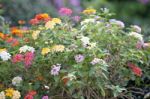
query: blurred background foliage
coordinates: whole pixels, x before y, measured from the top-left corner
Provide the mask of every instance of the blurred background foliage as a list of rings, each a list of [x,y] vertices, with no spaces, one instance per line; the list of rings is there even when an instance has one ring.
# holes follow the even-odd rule
[[[113,17],[118,19],[126,23],[127,27],[130,24],[135,24],[140,26],[143,28],[143,32],[146,38],[145,40],[148,41],[150,41],[150,0],[4,0],[0,0],[0,15],[4,17],[11,25],[17,25],[18,20],[26,20],[26,21],[32,18],[35,14],[40,13],[49,13],[52,17],[56,17],[58,14],[57,15],[57,10],[59,9],[58,4],[57,6],[56,1],[60,4],[59,5],[64,6],[70,7],[75,10],[76,14],[77,13],[82,10],[82,9],[91,7],[96,9],[98,10],[103,7],[110,9],[110,11],[116,13],[115,17],[114,15]],[[77,4],[72,4],[75,3]]]

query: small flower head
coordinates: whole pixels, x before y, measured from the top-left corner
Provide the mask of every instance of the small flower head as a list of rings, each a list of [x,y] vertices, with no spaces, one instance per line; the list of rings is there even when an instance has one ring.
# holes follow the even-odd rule
[[[16,78],[15,76],[12,80],[12,84],[15,86],[20,86],[20,85],[22,81],[22,77],[18,76]]]
[[[140,34],[135,32],[131,32],[130,31],[129,36],[131,36],[138,39],[138,40],[143,41],[143,35]]]
[[[75,56],[75,61],[78,63],[82,62],[84,60],[84,56],[80,54],[79,54]]]
[[[5,90],[5,95],[9,97],[12,97],[15,90],[13,88],[9,88]]]
[[[57,18],[52,18],[52,22],[53,22],[57,24],[61,24],[61,19]]]
[[[82,12],[85,14],[95,14],[96,12],[96,10],[91,8],[87,9]]]
[[[13,63],[17,63],[23,61],[23,57],[24,58],[22,54],[17,54],[12,57],[12,61]]]
[[[24,60],[25,68],[29,68],[31,65],[34,58],[34,53],[30,52],[26,52],[24,56]]]
[[[3,61],[7,61],[8,60],[12,57],[11,56],[7,51],[1,51],[0,53],[0,57]]]
[[[68,8],[62,8],[59,10],[59,14],[65,16],[63,15],[70,16],[72,14],[72,10]]]
[[[25,45],[21,47],[20,48],[19,50],[21,54],[23,52],[24,53],[28,51],[33,53],[35,50],[33,47],[27,45]]]
[[[140,27],[137,25],[132,25],[131,27],[133,30],[134,31],[138,33],[141,33],[141,27]]]
[[[49,99],[49,97],[47,96],[43,96],[42,99]]]
[[[65,46],[63,45],[55,45],[51,48],[51,52],[63,52],[65,50]]]
[[[50,49],[48,48],[43,48],[41,54],[44,55],[48,54],[50,51]]]
[[[54,76],[59,74],[60,68],[61,68],[61,64],[55,64],[57,65],[53,65],[51,71],[51,75],[55,75]]]
[[[15,90],[13,93],[12,99],[20,99],[21,95],[20,92]]]
[[[114,24],[120,27],[120,28],[124,28],[125,26],[123,22],[115,19],[111,19],[108,21],[112,24]]]
[[[5,92],[3,91],[1,92],[0,93],[0,99],[6,99]]]
[[[48,21],[48,23],[47,21],[45,25],[46,29],[53,29],[56,24],[56,23],[52,21]]]

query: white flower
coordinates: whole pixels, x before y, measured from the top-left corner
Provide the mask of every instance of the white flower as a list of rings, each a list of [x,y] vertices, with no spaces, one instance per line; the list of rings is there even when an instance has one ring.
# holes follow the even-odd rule
[[[19,91],[14,91],[13,94],[12,99],[20,99],[21,96]]]
[[[76,77],[73,73],[69,73],[68,76],[68,78],[71,78],[68,80],[72,80],[71,81],[76,79]]]
[[[6,51],[1,51],[0,54],[1,59],[4,61],[6,61],[11,58],[11,55]]]
[[[93,43],[89,43],[87,47],[89,49],[94,49],[92,48],[96,47],[96,43],[95,42]]]
[[[35,50],[34,48],[26,45],[22,46],[24,47],[20,47],[19,52],[20,50],[20,53],[29,51],[33,53]]]
[[[85,25],[89,23],[95,23],[95,19],[91,19],[93,18],[89,19],[86,19],[81,22],[81,25]]]
[[[94,65],[100,62],[101,59],[97,58],[95,58],[90,62],[93,66]]]
[[[45,85],[44,86],[45,89],[49,89],[49,86]]]
[[[5,94],[3,90],[1,93],[0,91],[0,99],[5,99]]]
[[[141,41],[143,41],[143,35],[140,34],[136,32],[130,32],[129,35],[130,36],[134,37]]]
[[[141,27],[140,27],[137,25],[132,25],[131,27],[136,31],[134,32],[141,33]]]
[[[122,28],[126,27],[125,26],[123,22],[115,19],[110,19],[109,22],[113,24],[115,24]]]
[[[16,78],[15,76],[12,80],[12,84],[15,86],[19,86],[22,81],[22,78],[18,76]]]
[[[81,40],[84,47],[88,46],[86,45],[90,43],[89,41],[90,39],[88,37],[82,36],[80,40]]]

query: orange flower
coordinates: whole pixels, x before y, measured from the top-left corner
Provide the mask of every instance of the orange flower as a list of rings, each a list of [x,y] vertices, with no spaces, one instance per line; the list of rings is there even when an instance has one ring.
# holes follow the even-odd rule
[[[4,39],[5,34],[4,36],[4,34],[0,32],[0,38]]]
[[[15,27],[11,28],[11,32],[14,36],[15,35],[19,37],[23,37],[23,31],[22,30]]]
[[[45,20],[50,18],[48,14],[47,13],[41,13],[43,14],[38,14],[34,17],[38,20]]]
[[[69,78],[68,77],[64,77],[63,79],[62,77],[62,80],[64,84],[65,86],[69,80]]]
[[[26,23],[25,22],[24,20],[20,20],[19,19],[18,24],[22,25]]]

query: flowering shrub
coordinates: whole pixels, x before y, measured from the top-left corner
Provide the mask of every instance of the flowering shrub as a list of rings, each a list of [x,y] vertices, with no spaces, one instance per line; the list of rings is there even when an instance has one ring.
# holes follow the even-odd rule
[[[88,9],[84,10],[81,14],[81,18],[76,16],[72,16],[72,10],[68,8],[62,8],[59,12],[62,16],[62,18],[53,18],[46,14],[37,14],[34,18],[30,20],[31,27],[23,31],[23,27],[19,27],[11,29],[10,34],[0,33],[0,42],[1,46],[0,53],[0,83],[3,87],[0,87],[1,92],[0,95],[0,99],[6,99],[3,97],[9,97],[13,99],[18,99],[21,97],[25,99],[38,99],[59,98],[61,99],[66,97],[69,98],[85,99],[83,98],[92,99],[99,99],[100,97],[104,97],[107,99],[113,97],[119,97],[122,93],[127,91],[126,86],[129,80],[133,80],[142,78],[142,76],[146,76],[146,69],[149,65],[149,59],[147,55],[150,53],[145,49],[144,44],[145,44],[142,36],[140,33],[142,29],[138,26],[134,25],[128,28],[125,28],[125,24],[121,21],[114,19],[110,19],[111,15],[108,9],[101,9],[100,13],[93,9]],[[17,41],[17,44],[14,46],[11,45]],[[74,18],[78,19],[76,22]],[[15,91],[15,89],[19,91]]]

